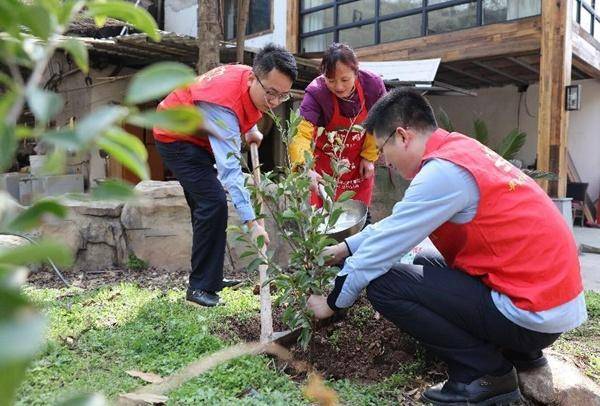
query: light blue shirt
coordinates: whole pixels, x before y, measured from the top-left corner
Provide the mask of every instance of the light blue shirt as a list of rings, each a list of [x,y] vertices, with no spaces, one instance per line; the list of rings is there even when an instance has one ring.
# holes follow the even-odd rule
[[[479,201],[479,190],[473,177],[468,171],[448,161],[436,159],[427,162],[410,184],[402,200],[395,205],[390,216],[366,228],[361,232],[345,240],[352,254],[346,261],[339,275],[347,275],[335,305],[341,308],[348,307],[352,305],[362,290],[373,280],[387,272],[401,257],[431,234],[434,230],[447,221],[463,224],[472,220],[476,214]],[[492,291],[492,298],[499,311],[510,320],[523,327],[536,331],[548,333],[560,333],[576,327],[583,323],[587,317],[584,297],[583,293],[571,301],[552,309],[541,312],[529,312],[516,307],[506,295]]]
[[[233,204],[241,220],[247,222],[256,218],[251,202],[249,193],[244,184],[245,180],[242,170],[240,160],[241,136],[237,117],[230,109],[210,103],[202,102],[197,105],[203,116],[203,122],[202,126],[210,132],[209,141],[215,158],[218,178],[230,195]]]

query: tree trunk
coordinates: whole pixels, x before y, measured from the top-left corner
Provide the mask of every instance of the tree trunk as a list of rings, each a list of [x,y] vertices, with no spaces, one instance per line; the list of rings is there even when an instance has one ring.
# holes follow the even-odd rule
[[[223,36],[221,27],[220,14],[220,7],[219,0],[199,0],[198,5],[198,25],[197,30],[198,34],[197,39],[198,49],[199,53],[196,67],[198,74],[202,74],[218,66],[219,66],[219,56],[220,42]]]
[[[249,8],[250,0],[237,0],[237,10],[236,39],[236,58],[237,62],[243,64],[244,62],[244,45],[245,39],[246,29],[249,13]]]

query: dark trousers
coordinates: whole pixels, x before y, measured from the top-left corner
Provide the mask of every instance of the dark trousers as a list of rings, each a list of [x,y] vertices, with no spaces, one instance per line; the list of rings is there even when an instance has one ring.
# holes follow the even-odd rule
[[[490,289],[477,278],[460,271],[445,267],[443,258],[426,253],[415,258],[414,265],[403,265],[391,270],[370,283],[367,290],[368,298],[377,311],[401,329],[420,341],[447,364],[450,380],[467,383],[487,374],[499,375],[510,370],[511,365],[503,355],[503,350],[516,354],[529,355],[540,351],[553,343],[561,335],[540,333],[516,325],[499,312],[492,300]]]
[[[226,232],[228,213],[226,194],[217,176],[214,157],[206,150],[193,144],[185,142],[162,143],[157,141],[156,146],[164,163],[173,173],[182,185],[187,203],[190,208],[193,233],[191,264],[192,271],[189,280],[190,288],[199,290],[212,291],[222,290],[223,269],[226,244]]]

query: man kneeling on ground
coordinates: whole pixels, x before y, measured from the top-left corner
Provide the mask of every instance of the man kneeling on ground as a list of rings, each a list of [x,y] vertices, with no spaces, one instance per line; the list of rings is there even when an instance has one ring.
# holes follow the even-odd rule
[[[367,131],[375,133],[378,147],[389,165],[411,182],[402,200],[395,205],[391,215],[341,243],[327,248],[332,263],[346,262],[335,280],[335,288],[327,298],[312,295],[308,303],[317,318],[327,318],[337,310],[351,306],[364,288],[373,307],[398,327],[422,342],[427,348],[447,363],[449,379],[426,390],[422,395],[422,401],[438,405],[456,404],[485,405],[508,403],[520,398],[516,371],[542,366],[547,362],[541,350],[552,344],[561,334],[582,324],[587,317],[576,245],[572,233],[552,201],[535,182],[497,154],[472,138],[438,128],[431,107],[425,98],[413,90],[397,89],[381,99],[372,109],[365,124]],[[402,255],[428,236],[441,255],[422,254],[409,265],[394,265]]]

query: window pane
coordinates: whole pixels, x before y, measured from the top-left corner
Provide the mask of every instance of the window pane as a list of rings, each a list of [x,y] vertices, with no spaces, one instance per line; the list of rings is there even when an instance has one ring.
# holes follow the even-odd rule
[[[578,12],[579,4],[577,0],[572,0],[573,5],[572,6],[573,9],[572,12],[573,21],[577,22],[578,20]]]
[[[247,21],[247,27],[246,34],[252,34],[271,29],[271,0],[250,0],[250,8],[249,17]]]
[[[312,13],[307,14],[303,16],[302,25],[302,29],[303,33],[314,31],[333,26],[334,20],[333,8],[330,8],[323,10]]]
[[[323,51],[333,42],[334,36],[333,32],[314,36],[302,39],[301,44],[302,53],[319,52]]]
[[[380,0],[380,15],[385,15],[421,7],[423,3],[422,0]]]
[[[582,6],[581,10],[581,14],[580,25],[585,31],[590,32],[591,32],[591,27],[592,17],[590,13],[584,8]]]
[[[436,34],[471,27],[476,25],[476,3],[470,3],[428,12],[428,26],[427,30],[428,34]]]
[[[532,16],[541,14],[541,0],[483,0],[483,24],[488,24]]]
[[[421,30],[422,16],[419,12],[419,14],[409,16],[395,19],[383,22],[380,23],[380,40],[382,43],[421,36]]]
[[[433,5],[442,3],[447,2],[452,0],[428,0],[428,5]]]
[[[362,0],[338,6],[338,23],[339,25],[351,23],[355,23],[375,17],[375,0]]]
[[[374,44],[374,24],[371,24],[358,27],[351,28],[339,31],[339,41],[345,43],[346,43],[352,47],[358,48],[358,47],[370,45]]]
[[[594,38],[599,41],[600,41],[600,20],[595,20],[594,34]]]
[[[333,3],[333,1],[331,0],[302,0],[301,7],[302,11],[303,10],[323,5],[329,3]]]

